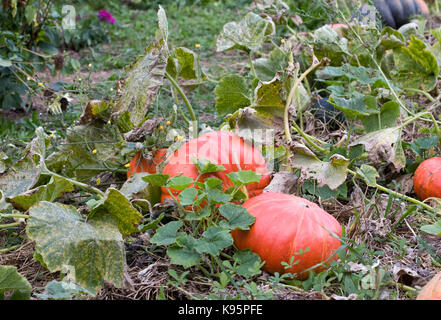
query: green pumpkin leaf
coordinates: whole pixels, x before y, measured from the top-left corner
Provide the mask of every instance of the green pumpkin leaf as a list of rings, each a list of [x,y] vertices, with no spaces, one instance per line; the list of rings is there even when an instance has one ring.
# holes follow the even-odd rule
[[[260,58],[253,61],[254,68],[256,72],[257,77],[262,81],[270,81],[276,76],[277,72],[283,72],[288,65],[289,57],[289,52],[287,52],[281,48],[277,47],[272,50],[267,58]]]
[[[395,83],[404,89],[408,88],[415,89],[420,89],[429,92],[435,87],[439,71],[439,67],[436,59],[432,52],[429,51],[424,42],[412,35],[408,46],[393,49],[393,54],[396,71],[391,72],[391,76]],[[411,90],[408,94],[414,94]]]
[[[231,203],[220,205],[219,209],[219,213],[227,220],[220,221],[220,225],[224,228],[230,229],[235,230],[233,229],[249,230],[250,226],[255,223],[255,217],[249,214],[246,208],[242,206]]]
[[[161,227],[157,229],[155,234],[150,240],[150,242],[155,244],[158,245],[168,245],[176,242],[177,238],[180,237],[186,233],[180,232],[181,233],[176,232],[183,226],[183,222],[181,221],[172,221]]]
[[[199,61],[197,54],[191,50],[183,47],[179,47],[174,49],[174,53],[176,57],[177,67],[177,76],[187,80],[201,79],[204,75],[201,67]]]
[[[53,176],[47,185],[43,185],[38,187],[34,189],[29,190],[19,195],[6,199],[6,201],[10,203],[17,209],[21,211],[26,211],[33,205],[39,201],[47,201],[51,202],[55,200],[65,193],[70,192],[74,190],[72,183],[61,177]]]
[[[233,239],[231,235],[229,230],[216,226],[211,226],[202,234],[202,238],[198,239],[197,244],[195,249],[200,253],[205,253],[213,255],[218,255],[219,251],[232,245],[233,243]]]
[[[87,294],[91,294],[87,290],[80,286],[74,283],[70,282],[52,280],[52,281],[48,283],[45,287],[45,292],[41,294],[35,294],[39,299],[46,300],[72,300],[72,297],[76,295]]]
[[[230,113],[233,113],[241,108],[248,107],[251,103],[250,94],[249,89],[245,82],[244,78],[238,75],[229,75],[221,78],[221,79],[214,89],[214,93],[216,97],[216,109],[219,115],[223,116]]]
[[[68,278],[77,283],[95,295],[103,285],[104,280],[111,282],[117,287],[122,288],[125,259],[124,241],[112,216],[108,215],[95,216],[86,222],[74,207],[56,203],[42,201],[29,208],[29,218],[26,229],[30,239],[36,242],[36,249],[40,257],[51,272],[59,271],[67,274]]]
[[[32,288],[30,284],[26,279],[26,278],[19,274],[15,266],[8,266],[0,265],[0,301],[5,299],[5,293],[10,293],[6,296],[8,296],[9,300],[29,300]]]
[[[124,195],[130,200],[136,200],[133,202],[140,206],[144,209],[146,204],[144,201],[135,201],[138,199],[144,200],[148,200],[151,206],[155,204],[160,202],[161,194],[161,187],[149,183],[142,179],[150,174],[146,172],[142,172],[131,175],[129,179],[122,186],[119,191]],[[148,210],[148,204],[145,209]]]
[[[186,206],[191,205],[195,202],[195,198],[196,198],[198,194],[198,190],[196,188],[192,187],[190,188],[185,189],[180,193],[179,193],[178,197],[181,205]]]
[[[198,221],[208,217],[211,213],[211,210],[209,206],[205,206],[200,212],[196,211],[192,212],[188,212],[185,217],[186,220],[191,221]]]
[[[130,123],[128,126],[138,127],[142,125],[145,119],[146,113],[155,100],[160,87],[163,85],[164,78],[169,55],[166,40],[164,38],[153,42],[146,48],[146,54],[134,64],[126,78],[119,98],[112,109],[112,117],[118,119],[126,114]],[[165,29],[161,32],[166,33]]]
[[[438,220],[437,222],[431,225],[423,225],[421,228],[421,230],[429,234],[436,235],[441,235],[441,220]]]
[[[283,98],[283,84],[278,75],[270,81],[266,82],[259,81],[254,93],[254,100],[251,106],[260,113],[267,115],[283,117],[285,106]]]
[[[401,130],[397,127],[392,127],[371,132],[353,141],[349,146],[363,145],[371,161],[380,164],[384,161],[393,164],[396,170],[401,170],[405,164],[405,158],[403,159],[404,153],[401,144]]]
[[[329,102],[344,113],[347,117],[352,119],[356,117],[363,117],[378,113],[377,105],[375,97],[371,96],[364,95],[360,93],[356,92],[351,93],[348,98],[341,96],[337,96],[334,91],[329,98]]]
[[[399,104],[394,101],[389,101],[382,106],[379,114],[373,114],[369,116],[361,118],[361,122],[362,122],[366,132],[372,132],[378,130],[395,126],[395,121],[399,118],[400,114],[400,109]]]
[[[242,171],[232,172],[228,173],[227,175],[236,186],[248,185],[249,184],[255,183],[260,181],[261,177],[261,175],[251,170],[240,170]]]
[[[171,246],[167,248],[167,255],[171,258],[171,263],[183,266],[185,268],[191,267],[200,263],[201,257],[200,253],[197,252],[195,248],[197,245],[197,240],[187,235],[179,237],[176,244]]]
[[[246,277],[250,277],[258,275],[262,272],[260,269],[262,265],[262,262],[258,254],[252,252],[249,248],[245,250],[237,251],[233,256],[234,261],[237,265],[236,270],[239,275]]]
[[[166,187],[169,188],[181,190],[184,190],[194,182],[192,178],[185,176],[177,176],[173,177],[167,182]]]
[[[165,186],[170,177],[169,175],[165,174],[150,174],[143,177],[141,178],[146,182],[156,186]]]
[[[330,157],[329,162],[322,161],[316,157],[314,153],[305,146],[297,143],[294,148],[295,152],[294,158],[291,163],[291,167],[297,168],[301,170],[301,177],[304,181],[311,178],[316,179],[319,187],[326,185],[331,189],[334,190],[346,181],[347,174],[347,170],[350,160],[338,154],[335,154]]]
[[[37,182],[40,176],[40,172],[38,168],[33,161],[27,158],[25,158],[15,163],[12,170],[8,171],[0,176],[0,189],[3,196],[0,200],[0,209],[3,209],[9,206],[9,204],[5,202],[6,198],[12,198],[25,192],[32,188]]]
[[[270,19],[263,18],[253,12],[249,12],[243,19],[238,22],[230,22],[224,25],[222,31],[218,36],[216,40],[216,50],[219,52],[234,49],[238,49],[248,51],[255,51],[260,49],[265,41],[272,35],[275,33],[275,23]]]
[[[48,168],[55,172],[63,172],[64,176],[72,177],[81,182],[88,182],[98,174],[104,171],[109,171],[109,168],[121,168],[126,161],[121,144],[125,143],[122,135],[115,126],[112,126],[99,122],[86,125],[75,126],[67,128],[67,136],[66,141],[59,146],[59,151],[53,153],[47,157],[45,163]],[[96,149],[96,153],[92,152]]]
[[[206,190],[207,197],[213,202],[216,203],[224,203],[232,200],[232,196],[229,194],[224,193],[223,190],[210,188],[211,189]]]
[[[94,207],[89,215],[89,219],[95,217],[110,215],[118,225],[118,228],[122,235],[125,236],[139,231],[137,226],[142,218],[142,216],[132,205],[129,199],[119,191],[113,188],[106,189],[105,195],[100,204]]]
[[[200,174],[212,173],[216,172],[225,171],[226,169],[224,166],[214,163],[207,159],[201,158],[195,159],[194,156],[190,155],[190,159],[197,168]]]
[[[362,163],[361,167],[356,169],[357,174],[360,175],[367,185],[371,187],[376,187],[376,179],[380,176],[376,169],[373,167]]]

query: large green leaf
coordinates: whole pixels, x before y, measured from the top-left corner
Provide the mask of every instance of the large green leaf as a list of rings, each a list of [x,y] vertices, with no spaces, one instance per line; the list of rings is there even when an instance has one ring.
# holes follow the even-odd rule
[[[247,51],[254,51],[259,50],[268,37],[275,33],[275,26],[272,20],[263,18],[253,12],[249,12],[243,19],[238,22],[230,22],[224,25],[222,31],[218,36],[216,42],[217,52],[233,49],[239,49]]]
[[[8,293],[8,298],[11,300],[29,300],[32,288],[29,282],[23,276],[19,274],[15,266],[6,266],[0,265],[0,301],[5,299],[5,293]]]
[[[220,116],[225,115],[229,113],[233,113],[239,109],[245,107],[249,106],[251,104],[250,93],[249,89],[246,83],[244,78],[238,75],[229,75],[222,78],[215,88],[214,91],[216,98],[216,109]]]
[[[312,152],[305,146],[297,143],[294,148],[295,152],[294,157],[291,163],[291,167],[297,168],[301,170],[301,176],[303,180],[307,180],[311,178],[316,179],[319,187],[326,185],[331,189],[334,190],[346,181],[347,174],[347,170],[350,160],[338,154],[335,154],[331,156],[328,162],[322,161]]]
[[[111,282],[117,287],[122,287],[125,259],[124,243],[117,224],[111,215],[97,215],[87,221],[77,212],[76,207],[42,201],[29,208],[29,218],[26,229],[30,239],[36,243],[36,251],[51,272],[60,271],[67,274],[70,279],[95,294],[103,285],[104,280]]]
[[[425,43],[412,35],[408,46],[393,49],[393,55],[395,63],[396,71],[392,71],[391,75],[395,83],[404,89],[408,88],[415,89],[421,89],[425,91],[430,91],[435,87],[439,71],[439,67],[436,59],[432,52],[427,48]]]

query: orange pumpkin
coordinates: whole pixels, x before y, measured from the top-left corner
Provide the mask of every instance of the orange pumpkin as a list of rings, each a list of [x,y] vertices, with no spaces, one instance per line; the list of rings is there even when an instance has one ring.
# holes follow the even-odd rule
[[[202,182],[209,177],[215,177],[223,181],[223,190],[225,190],[234,185],[227,175],[228,173],[243,170],[251,170],[262,175],[260,181],[246,186],[249,198],[258,195],[270,183],[270,173],[267,168],[265,160],[259,150],[253,146],[245,142],[242,138],[231,132],[227,131],[213,131],[202,135],[195,139],[188,141],[177,150],[170,158],[162,173],[170,175],[171,177],[181,175],[191,177],[194,181],[199,177],[199,171],[192,161],[193,157],[197,159],[206,159],[213,163],[224,166],[226,170],[218,172],[203,174],[198,181]],[[166,189],[163,187],[161,201],[171,197]],[[170,189],[175,197],[181,192],[180,190]]]
[[[340,241],[331,235],[330,231],[340,237],[342,228],[337,220],[317,205],[305,199],[290,194],[267,192],[246,201],[243,205],[256,219],[250,230],[233,230],[232,235],[236,246],[239,250],[250,249],[257,254],[265,262],[263,269],[271,273],[295,273],[299,279],[304,279],[309,275],[306,270],[324,261],[337,259],[336,254],[331,258],[332,254],[340,247]],[[296,262],[290,267],[286,269],[281,262],[289,263],[293,255]],[[324,270],[324,266],[316,266],[313,270],[317,272]],[[305,251],[301,255],[297,254],[301,250]]]
[[[426,160],[421,163],[416,170],[413,178],[414,188],[415,192],[419,198],[423,200],[432,197],[441,198],[441,157],[435,157]]]
[[[441,272],[438,272],[422,289],[417,296],[416,300],[441,300]]]
[[[167,149],[163,148],[157,150],[153,158],[154,159],[148,159],[143,156],[141,151],[134,156],[130,162],[130,166],[127,172],[127,179],[129,179],[132,174],[143,172],[147,172],[152,174],[156,174],[156,166],[160,163],[165,160]]]

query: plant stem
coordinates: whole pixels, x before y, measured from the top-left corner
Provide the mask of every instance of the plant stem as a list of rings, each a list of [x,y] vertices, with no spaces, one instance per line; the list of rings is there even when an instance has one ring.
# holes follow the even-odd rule
[[[191,120],[196,124],[197,120],[192,106],[188,99],[183,90],[171,75],[167,72],[165,74],[166,77],[170,82],[173,86],[177,90],[184,102],[187,107],[188,111],[189,111]],[[197,139],[197,125],[193,130],[193,137]]]
[[[3,254],[14,250],[20,247],[22,245],[18,244],[20,245],[15,245],[7,248],[1,249],[0,250],[0,254]]]
[[[285,134],[287,142],[289,143],[293,140],[292,139],[290,131],[289,118],[289,107],[291,104],[294,95],[297,90],[298,87],[305,78],[311,72],[323,63],[324,59],[320,60],[322,61],[317,62],[308,68],[296,81],[290,91],[286,102],[284,113],[284,120]],[[294,105],[295,107],[295,102]]]
[[[5,229],[15,227],[20,225],[22,223],[20,222],[13,222],[15,223],[4,224],[0,224],[0,229]]]
[[[248,57],[249,55],[249,59],[250,67],[251,71],[254,77],[254,78],[258,78],[253,64],[252,57],[252,51],[250,51]]]
[[[23,219],[27,219],[31,217],[29,215],[21,214],[1,214],[0,212],[0,218],[4,219],[9,218],[14,218],[18,219],[22,218]]]
[[[327,151],[326,149],[322,148],[319,146],[308,137],[298,126],[294,121],[293,123],[292,123],[297,132],[312,146],[321,153],[326,153]]]
[[[382,186],[376,183],[375,183],[374,187],[382,191],[402,199],[420,206],[429,211],[439,214],[435,209],[428,205],[414,198],[405,195]],[[353,171],[347,168],[347,172],[359,178],[364,181],[363,177],[361,177],[358,173]]]

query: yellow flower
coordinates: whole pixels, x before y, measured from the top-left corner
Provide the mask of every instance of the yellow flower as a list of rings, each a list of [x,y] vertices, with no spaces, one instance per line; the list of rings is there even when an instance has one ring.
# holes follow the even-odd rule
[[[92,64],[90,63],[89,62],[88,67],[92,67]]]
[[[96,185],[100,185],[101,181],[100,178],[97,178],[96,183]]]
[[[281,39],[281,43],[284,44],[285,43],[285,39]]]
[[[164,128],[162,125],[158,128],[161,130],[165,129]]]
[[[166,122],[167,127],[168,126],[172,123],[168,120],[167,122]]]
[[[40,83],[39,81],[38,86],[43,87],[44,85],[41,81]]]
[[[91,153],[96,154],[97,152],[97,150],[95,149],[91,151],[93,152]]]
[[[182,136],[177,136],[177,139],[178,141],[183,140],[184,137]]]
[[[197,48],[200,48],[200,44],[195,44],[196,49]]]
[[[126,166],[124,167],[129,168],[130,167],[130,163],[128,163],[124,165]]]
[[[109,119],[107,123],[108,124],[110,125],[111,124],[111,120]]]
[[[52,132],[50,135],[50,139],[51,137],[53,139],[55,136]]]

